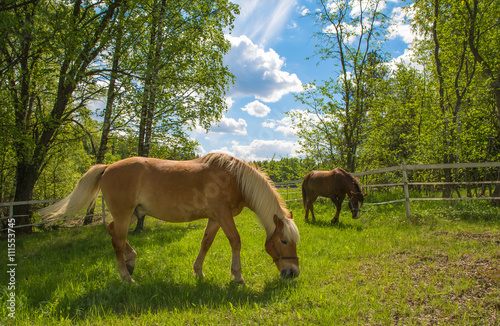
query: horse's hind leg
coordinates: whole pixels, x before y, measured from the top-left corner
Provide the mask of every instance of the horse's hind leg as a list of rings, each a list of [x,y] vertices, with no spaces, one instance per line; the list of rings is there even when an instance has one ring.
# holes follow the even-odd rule
[[[309,209],[309,204],[307,200],[306,199],[305,210],[305,219],[306,223],[308,221]]]
[[[307,219],[307,211],[310,210],[311,212],[312,217],[312,221],[315,222],[315,218],[314,211],[313,203],[316,201],[317,197],[318,196],[310,196],[307,198],[306,207],[306,221]]]
[[[316,221],[315,218],[313,206],[313,202],[309,202],[308,206],[311,212],[312,217],[312,221],[314,222]]]
[[[201,241],[201,247],[198,255],[195,261],[193,266],[193,270],[199,277],[204,278],[205,276],[203,272],[203,264],[206,254],[211,246],[216,235],[220,227],[220,226],[215,220],[209,219],[206,226],[205,230],[204,235]]]
[[[132,261],[135,266],[135,252],[127,242],[126,238],[128,230],[128,223],[116,223],[116,220],[111,222],[107,225],[107,229],[108,233],[112,236],[112,242],[117,260],[118,264],[119,272],[122,280],[127,281],[134,283],[134,281],[130,275],[125,256],[127,255],[129,266]],[[131,269],[133,272],[133,265]]]

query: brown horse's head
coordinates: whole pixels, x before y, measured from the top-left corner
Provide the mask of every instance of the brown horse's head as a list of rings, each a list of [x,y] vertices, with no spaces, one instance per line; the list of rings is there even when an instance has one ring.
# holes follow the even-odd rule
[[[361,207],[364,201],[364,197],[368,194],[363,194],[360,192],[355,192],[351,191],[349,195],[349,207],[351,211],[353,220],[354,219],[356,219],[360,218],[361,214]]]
[[[297,254],[296,251],[296,246],[298,239],[292,239],[289,232],[285,229],[290,226],[285,226],[285,222],[279,219],[277,215],[274,215],[274,222],[276,227],[274,232],[267,240],[265,246],[266,251],[273,259],[280,273],[282,278],[294,278],[298,276],[300,272]],[[290,213],[289,220],[294,219],[290,211]],[[294,225],[293,221],[289,221]]]

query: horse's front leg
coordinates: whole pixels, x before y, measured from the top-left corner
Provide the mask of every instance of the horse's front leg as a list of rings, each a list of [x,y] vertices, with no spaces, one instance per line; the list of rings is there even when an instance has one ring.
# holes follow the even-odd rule
[[[130,275],[132,275],[135,268],[135,265],[137,253],[136,252],[130,245],[127,240],[126,245],[125,251],[124,253],[125,259],[125,263],[128,271]]]
[[[339,223],[339,219],[343,198],[340,198],[333,196],[331,199],[336,208],[336,212],[332,220],[331,219],[331,224],[334,224]]]
[[[231,214],[229,214],[221,218],[220,224],[222,229],[226,235],[230,243],[232,250],[231,275],[235,282],[242,284],[246,283],[245,282],[242,276],[241,269],[241,261],[240,257],[241,243],[241,239],[235,225],[234,220]]]
[[[203,263],[206,255],[213,242],[216,235],[220,227],[220,226],[216,221],[209,219],[206,226],[205,230],[204,235],[201,241],[201,245],[199,253],[195,261],[193,266],[193,270],[199,277],[204,278],[205,276],[203,272]]]

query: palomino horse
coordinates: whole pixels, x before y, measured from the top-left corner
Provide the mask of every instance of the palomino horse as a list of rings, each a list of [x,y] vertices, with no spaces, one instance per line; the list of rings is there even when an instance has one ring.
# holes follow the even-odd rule
[[[131,277],[135,266],[136,253],[126,240],[128,228],[136,218],[147,215],[170,222],[186,222],[204,218],[208,219],[198,255],[194,263],[193,270],[200,278],[205,276],[202,270],[204,259],[219,229],[222,228],[230,243],[232,250],[231,274],[237,283],[244,283],[241,271],[240,253],[241,241],[233,217],[238,215],[246,205],[256,213],[267,234],[265,249],[273,259],[283,279],[299,276],[298,258],[296,254],[296,245],[299,241],[299,232],[293,220],[292,213],[288,211],[283,200],[267,177],[262,172],[242,161],[228,155],[212,153],[194,160],[181,162],[139,157],[125,159],[109,165],[95,165],[86,172],[70,195],[57,203],[41,210],[42,216],[50,218],[73,214],[88,206],[97,196],[100,189],[114,220],[107,225],[107,230],[111,236],[121,278],[126,281],[135,282]]]
[[[349,200],[349,207],[352,213],[352,218],[356,219],[360,217],[360,208],[363,203],[366,194],[362,194],[359,181],[346,171],[340,168],[336,168],[330,171],[313,171],[307,174],[303,180],[302,185],[302,193],[303,205],[305,209],[305,220],[308,221],[308,214],[310,209],[312,216],[312,220],[315,221],[313,205],[318,196],[330,198],[337,208],[336,213],[331,223],[338,223],[342,203],[347,193]]]

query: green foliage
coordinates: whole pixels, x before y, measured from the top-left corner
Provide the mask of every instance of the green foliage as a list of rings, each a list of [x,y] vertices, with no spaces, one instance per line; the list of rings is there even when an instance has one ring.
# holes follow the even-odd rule
[[[22,201],[51,194],[57,197],[73,183],[74,175],[84,173],[91,161],[110,162],[134,155],[148,155],[150,147],[157,157],[184,159],[194,157],[195,140],[189,139],[186,131],[201,126],[206,128],[221,117],[226,107],[224,95],[233,77],[221,59],[231,46],[224,38],[224,29],[232,25],[238,6],[226,0],[168,1],[144,0],[116,1],[29,1],[20,3],[5,1],[0,6],[0,108],[0,145],[2,149],[0,164],[0,197]],[[136,134],[144,129],[143,106],[147,112],[148,152],[141,151],[141,144]],[[17,206],[20,224],[30,224],[31,214],[29,206]],[[94,109],[106,98],[106,110]],[[106,154],[109,144],[114,148],[115,153]],[[96,118],[104,117],[104,122],[99,127]],[[131,147],[130,140],[134,140],[138,143]],[[21,232],[31,232],[28,227]]]
[[[413,64],[389,62],[377,47],[386,30],[385,19],[377,9],[377,1],[368,1],[364,7],[367,17],[377,17],[381,24],[370,25],[371,19],[366,19],[363,26],[351,13],[353,3],[317,1],[319,9],[315,14],[319,31],[314,35],[318,37],[317,52],[319,59],[332,64],[336,75],[326,81],[313,83],[297,96],[297,101],[306,106],[306,111],[292,111],[288,113],[294,123],[303,154],[323,163],[343,166],[352,172],[398,165],[404,161],[411,164],[496,161],[500,158],[500,91],[498,79],[500,69],[498,57],[500,42],[496,18],[500,12],[498,1],[481,1],[471,0],[459,2],[435,0],[430,2],[418,1],[406,7],[413,28],[419,35],[411,46],[413,54],[409,61]]]
[[[0,321],[8,325],[119,325],[246,324],[253,325],[274,324],[299,325],[422,324],[439,323],[495,325],[500,320],[499,303],[499,209],[485,204],[469,206],[463,203],[448,205],[421,203],[418,224],[404,220],[404,205],[362,207],[364,211],[361,220],[351,220],[349,212],[342,212],[339,226],[328,224],[334,211],[330,202],[316,202],[318,222],[305,224],[300,200],[289,204],[302,237],[298,249],[301,273],[296,280],[281,281],[277,270],[264,249],[265,233],[251,211],[245,209],[235,222],[242,238],[242,264],[247,286],[239,286],[230,282],[229,273],[231,250],[224,232],[219,232],[206,258],[204,268],[206,279],[200,280],[190,271],[197,254],[205,223],[201,221],[184,224],[172,224],[150,219],[142,233],[128,235],[128,240],[138,253],[134,275],[137,285],[124,284],[120,279],[109,236],[102,225],[40,232],[16,239],[16,321],[8,320],[6,311],[7,273],[0,275],[2,289]],[[2,255],[0,264],[6,265],[6,256]]]

